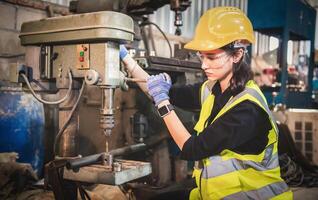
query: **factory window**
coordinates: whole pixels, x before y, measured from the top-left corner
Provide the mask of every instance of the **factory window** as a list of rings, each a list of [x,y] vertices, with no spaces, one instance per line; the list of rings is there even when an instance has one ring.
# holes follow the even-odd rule
[[[305,125],[305,131],[312,131],[312,123],[310,122],[306,122]]]
[[[295,140],[302,140],[302,132],[300,131],[295,131]]]
[[[295,142],[297,149],[299,149],[311,162],[313,159],[313,123],[311,122],[307,122],[295,121],[294,128],[295,126],[294,135]]]
[[[302,126],[302,122],[298,121],[295,122],[295,126],[294,137],[296,146],[299,150],[303,152],[303,135]]]
[[[311,161],[313,160],[313,140],[312,142],[313,136],[312,136],[313,134],[313,126],[312,122],[305,122],[305,154],[307,158]]]
[[[312,141],[312,132],[305,132],[305,140],[308,141]]]
[[[302,151],[302,145],[303,141],[302,132],[302,123],[298,121],[296,121],[295,124],[295,128],[294,137],[297,148],[301,151]]]
[[[298,121],[296,121],[295,124],[295,130],[302,130],[302,123]]]

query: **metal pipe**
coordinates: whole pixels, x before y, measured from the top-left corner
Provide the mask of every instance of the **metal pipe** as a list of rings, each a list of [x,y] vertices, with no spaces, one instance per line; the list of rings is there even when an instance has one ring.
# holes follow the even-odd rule
[[[123,155],[125,155],[139,151],[147,149],[146,148],[146,144],[142,143],[138,144],[137,144],[124,147],[116,149],[110,151],[109,154],[113,155],[113,157]]]
[[[66,164],[66,168],[69,169],[77,170],[81,167],[97,163],[101,162],[102,159],[101,159],[104,155],[104,153],[100,153],[102,154],[96,154],[75,159],[67,161]]]
[[[103,153],[95,154],[88,156],[67,161],[66,166],[67,169],[69,169],[77,170],[81,167],[87,166],[88,165],[100,163],[104,162],[104,159],[106,159],[107,161],[106,163],[112,163],[110,160],[107,160],[108,159],[115,157],[115,156],[128,155],[128,154],[144,150],[146,149],[146,144],[142,143],[138,144],[137,144],[112,150],[108,153]]]

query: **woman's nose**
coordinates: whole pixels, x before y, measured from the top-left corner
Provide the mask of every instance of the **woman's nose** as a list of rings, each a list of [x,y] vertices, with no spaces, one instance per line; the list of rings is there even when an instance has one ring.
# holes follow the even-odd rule
[[[203,59],[201,66],[201,70],[202,69],[204,70],[208,68],[208,66],[204,61]]]

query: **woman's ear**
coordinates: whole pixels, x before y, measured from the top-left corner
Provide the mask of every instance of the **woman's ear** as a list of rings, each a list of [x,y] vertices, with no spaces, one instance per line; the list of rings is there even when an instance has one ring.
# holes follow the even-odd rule
[[[241,48],[239,49],[235,52],[235,53],[233,57],[233,61],[234,63],[238,63],[242,58],[244,54],[244,50]]]

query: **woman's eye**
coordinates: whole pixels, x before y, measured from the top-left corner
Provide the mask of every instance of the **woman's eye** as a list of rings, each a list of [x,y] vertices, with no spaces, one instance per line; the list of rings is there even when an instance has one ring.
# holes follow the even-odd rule
[[[207,56],[207,59],[212,60],[214,60],[218,57],[216,56]]]

